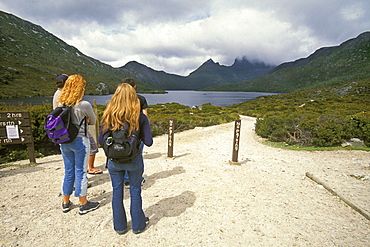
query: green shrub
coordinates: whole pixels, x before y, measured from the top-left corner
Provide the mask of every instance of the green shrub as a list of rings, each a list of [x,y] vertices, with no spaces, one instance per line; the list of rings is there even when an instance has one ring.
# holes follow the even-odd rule
[[[347,127],[349,135],[348,137],[347,135],[347,139],[354,138],[358,138],[364,141],[365,146],[370,146],[370,113],[366,112],[362,112],[357,114],[350,116],[348,122]]]
[[[273,142],[285,142],[292,145],[297,144],[305,146],[330,147],[335,146],[340,146],[343,141],[353,138],[358,138],[364,141],[367,147],[369,143],[370,125],[370,118],[368,113],[363,113],[354,115],[348,120],[333,114],[319,116],[312,114],[302,114],[294,113],[292,114],[276,113],[265,114],[264,118],[258,118],[257,120],[255,129],[257,134]]]
[[[271,141],[277,142],[286,141],[288,137],[288,128],[286,119],[280,114],[270,114],[272,115],[267,115],[263,118],[258,118],[256,124],[255,129],[256,133],[262,137],[267,138]]]
[[[370,146],[370,115],[368,111],[370,103],[370,89],[369,82],[354,82],[342,87],[318,89],[285,94],[264,96],[257,99],[226,107],[220,107],[209,104],[202,105],[202,109],[189,107],[175,103],[151,105],[149,109],[149,119],[153,136],[167,134],[170,117],[175,120],[175,133],[199,126],[209,126],[233,121],[239,118],[239,114],[257,117],[255,129],[256,133],[270,141],[307,146],[316,146],[323,147],[340,145],[342,141],[357,138],[363,140],[366,146]],[[30,111],[32,122],[32,128],[36,151],[36,157],[51,154],[60,153],[59,146],[51,143],[46,136],[44,129],[45,118],[52,108],[51,104],[45,104],[38,106],[0,106],[0,111]],[[23,158],[26,153],[24,145],[6,145],[0,147],[0,163],[11,161],[8,156]],[[105,105],[97,105],[97,111],[100,120],[105,108]]]
[[[304,146],[312,146],[313,144],[313,142],[314,130],[317,125],[317,123],[316,119],[308,117],[306,117],[300,124],[298,128],[297,127],[298,136],[297,141],[289,144],[298,144]]]
[[[186,106],[175,103],[169,104],[160,104],[149,107],[149,118],[152,135],[154,136],[165,134],[168,132],[169,119],[171,118],[175,119],[175,132],[179,132],[199,126],[210,126],[233,121],[239,118],[238,114],[221,107],[213,106],[210,104],[205,104],[202,109],[192,109]],[[21,105],[17,106],[0,106],[0,111],[29,111],[32,119],[32,130],[35,148],[37,157],[60,153],[59,145],[50,142],[45,132],[44,128],[46,117],[52,109],[52,104],[42,104],[44,105],[26,106]],[[24,159],[28,159],[28,153],[25,145],[5,145],[0,147],[0,163],[2,163]],[[106,106],[98,105],[97,109],[98,116],[100,120]]]
[[[313,133],[313,139],[312,144],[321,147],[325,147],[338,146],[344,141],[345,133],[345,122],[333,116],[325,116],[321,118],[320,118],[318,122],[318,125]]]

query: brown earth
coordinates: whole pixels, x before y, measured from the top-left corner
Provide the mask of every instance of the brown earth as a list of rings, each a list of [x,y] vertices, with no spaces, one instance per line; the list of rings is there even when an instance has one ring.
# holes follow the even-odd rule
[[[370,246],[370,221],[323,187],[305,176],[308,171],[327,184],[335,191],[365,211],[370,214],[370,153],[363,151],[294,151],[270,147],[262,144],[253,131],[255,118],[242,117],[239,159],[241,165],[230,165],[234,122],[205,128],[199,128],[175,134],[174,158],[167,158],[167,136],[155,137],[153,147],[144,147],[145,173],[146,182],[143,187],[143,208],[150,220],[148,229],[143,234],[135,235],[131,231],[122,236],[115,233],[112,226],[111,197],[112,192],[109,175],[104,166],[105,157],[102,150],[97,154],[96,167],[105,170],[102,175],[88,175],[92,186],[88,191],[89,199],[102,202],[99,209],[82,216],[78,215],[78,198],[71,197],[74,207],[69,213],[62,213],[60,191],[63,169],[62,157],[58,155],[37,159],[38,166],[7,167],[0,170],[1,197],[0,218],[0,246],[7,246]],[[129,192],[125,189],[125,205],[129,213]],[[27,160],[16,164],[27,164]]]

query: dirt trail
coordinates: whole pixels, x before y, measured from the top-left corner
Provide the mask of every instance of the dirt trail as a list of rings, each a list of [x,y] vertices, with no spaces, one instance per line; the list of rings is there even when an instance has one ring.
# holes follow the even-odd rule
[[[8,167],[0,170],[0,180],[2,196],[0,211],[0,246],[7,246],[370,246],[370,221],[358,213],[337,197],[332,195],[324,188],[305,176],[305,172],[310,172],[332,187],[337,192],[370,213],[370,153],[362,151],[328,151],[322,152],[294,151],[269,147],[262,144],[254,134],[254,118],[242,117],[241,137],[239,159],[241,166],[230,165],[234,124],[230,123],[204,128],[199,128],[175,134],[174,158],[167,158],[167,136],[155,137],[153,147],[144,149],[146,183],[143,188],[143,208],[150,220],[149,229],[143,233],[135,236],[131,231],[121,236],[116,234],[112,227],[111,198],[112,191],[109,176],[103,164],[105,159],[102,149],[98,154],[95,165],[105,172],[100,175],[89,175],[89,180],[93,186],[88,190],[90,200],[101,202],[101,207],[97,210],[82,216],[78,215],[78,199],[71,197],[75,207],[67,214],[62,213],[60,191],[63,169],[62,157],[58,155],[37,159],[38,167]],[[129,192],[125,189],[125,205],[129,213]]]

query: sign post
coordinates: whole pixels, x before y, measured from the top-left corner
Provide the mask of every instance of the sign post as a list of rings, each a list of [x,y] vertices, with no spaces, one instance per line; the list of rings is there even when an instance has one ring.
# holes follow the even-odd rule
[[[94,105],[93,107],[96,118],[95,129],[95,140],[98,140],[99,133],[100,129],[98,112],[97,106],[96,99],[94,99]]]
[[[240,139],[241,121],[240,119],[239,119],[235,121],[234,132],[233,150],[232,155],[232,161],[230,161],[230,164],[242,165],[238,162],[238,159],[239,145]]]
[[[31,120],[30,115],[28,111],[10,111],[8,112],[0,112],[0,145],[21,144],[27,144],[28,151],[30,162],[36,162],[35,157],[35,152],[33,139],[31,125]]]
[[[172,158],[173,157],[173,153],[174,137],[174,120],[172,117],[169,121],[169,125],[168,140],[168,157]]]

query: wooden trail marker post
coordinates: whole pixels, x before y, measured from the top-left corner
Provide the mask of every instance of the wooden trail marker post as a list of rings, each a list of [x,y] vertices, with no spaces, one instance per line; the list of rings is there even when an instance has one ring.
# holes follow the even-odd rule
[[[97,106],[96,99],[94,99],[94,103],[93,108],[96,118],[96,121],[93,126],[94,126],[94,137],[96,141],[97,142],[99,134],[100,128],[100,124],[99,119]]]
[[[241,123],[241,119],[239,119],[235,121],[234,132],[233,151],[232,154],[232,159],[229,163],[232,165],[241,165],[240,161],[239,163],[238,161],[238,157],[239,147],[240,137]]]
[[[35,156],[35,152],[33,139],[31,125],[31,120],[30,115],[28,111],[9,111],[7,112],[0,112],[0,145],[21,144],[27,144],[28,151],[30,162],[36,163]]]
[[[174,137],[174,120],[172,117],[169,121],[169,125],[168,140],[168,157],[172,158],[173,156]]]

